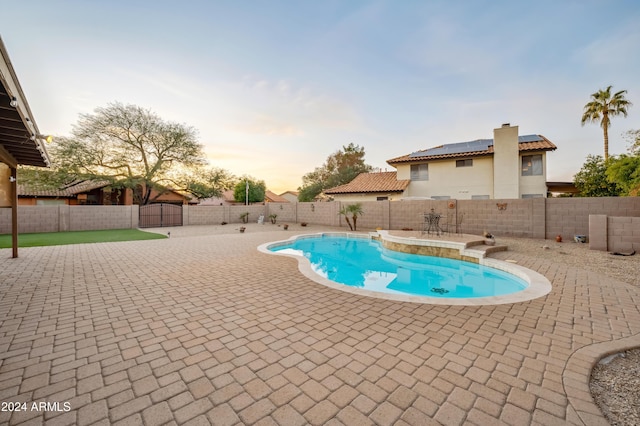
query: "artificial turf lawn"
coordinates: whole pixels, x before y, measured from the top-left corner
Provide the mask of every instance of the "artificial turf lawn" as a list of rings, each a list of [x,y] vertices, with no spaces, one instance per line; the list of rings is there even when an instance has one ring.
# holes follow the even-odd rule
[[[118,229],[116,230],[76,231],[47,233],[28,233],[18,235],[18,247],[25,247],[45,246],[75,244],[106,242],[128,241],[158,239],[168,238],[164,235],[141,231],[137,229]],[[10,248],[12,243],[10,234],[0,235],[0,248]]]

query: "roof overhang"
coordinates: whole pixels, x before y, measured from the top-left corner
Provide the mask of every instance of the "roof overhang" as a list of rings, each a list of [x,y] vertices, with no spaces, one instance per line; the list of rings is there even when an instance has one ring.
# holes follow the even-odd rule
[[[0,37],[0,161],[12,167],[23,165],[50,167],[50,160],[42,139],[43,137],[40,133],[14,70],[3,42]]]
[[[546,182],[547,187],[549,192],[560,193],[572,194],[576,194],[580,192],[578,188],[575,186],[574,182]]]

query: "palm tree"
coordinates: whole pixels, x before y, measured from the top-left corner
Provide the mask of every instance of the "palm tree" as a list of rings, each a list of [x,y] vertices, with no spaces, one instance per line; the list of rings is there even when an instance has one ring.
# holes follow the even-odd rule
[[[357,217],[363,215],[363,209],[361,203],[357,203],[355,204],[349,205],[346,209],[350,214],[351,212],[353,223],[353,230],[356,231],[357,229]]]
[[[581,123],[583,125],[588,122],[597,122],[599,121],[604,133],[604,157],[605,163],[608,159],[608,129],[610,126],[610,117],[622,114],[626,117],[628,107],[632,106],[631,102],[627,100],[624,96],[628,91],[622,90],[611,96],[611,85],[605,89],[591,94],[591,101],[585,105]]]
[[[344,215],[346,221],[351,231],[352,229],[353,231],[353,227],[351,223],[350,219],[348,215],[349,211],[348,207],[342,207],[338,213],[340,214],[338,215]]]

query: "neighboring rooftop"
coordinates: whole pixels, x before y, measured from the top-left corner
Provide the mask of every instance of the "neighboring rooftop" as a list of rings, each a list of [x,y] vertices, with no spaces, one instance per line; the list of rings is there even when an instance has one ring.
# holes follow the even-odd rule
[[[438,146],[424,150],[417,151],[410,154],[394,158],[387,161],[390,165],[401,163],[451,158],[492,155],[493,153],[493,139],[480,139],[472,141],[448,144]],[[519,151],[544,151],[555,150],[557,147],[544,136],[531,134],[518,137],[518,143]]]
[[[325,194],[367,193],[390,192],[403,192],[409,184],[410,180],[397,180],[397,172],[378,172],[374,173],[362,173],[357,176],[350,182],[346,184],[325,190]]]
[[[285,203],[289,203],[289,200],[269,190],[265,190],[265,202]]]
[[[83,180],[81,181],[77,181],[58,189],[47,187],[41,187],[25,184],[18,184],[17,188],[18,196],[22,197],[27,196],[47,197],[66,198],[72,198],[78,194],[107,186],[111,183],[110,182],[97,180]]]

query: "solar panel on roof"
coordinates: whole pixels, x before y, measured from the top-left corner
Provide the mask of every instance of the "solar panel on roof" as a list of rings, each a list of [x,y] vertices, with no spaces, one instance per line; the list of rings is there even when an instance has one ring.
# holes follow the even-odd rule
[[[527,135],[519,136],[518,139],[520,143],[524,143],[533,142],[543,141],[542,137],[538,136],[540,135],[530,134],[532,135]]]
[[[418,157],[442,155],[454,154],[470,152],[478,152],[487,150],[489,146],[493,144],[493,139],[480,139],[474,141],[448,144],[413,153],[408,157]]]
[[[455,154],[462,153],[470,153],[484,151],[494,144],[493,139],[480,139],[473,141],[447,144],[421,151],[414,152],[409,155],[410,158]],[[518,136],[518,142],[523,143],[543,141],[543,140],[539,135],[531,134],[531,135]]]

